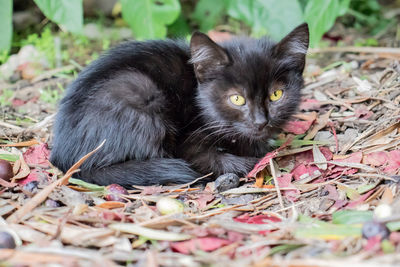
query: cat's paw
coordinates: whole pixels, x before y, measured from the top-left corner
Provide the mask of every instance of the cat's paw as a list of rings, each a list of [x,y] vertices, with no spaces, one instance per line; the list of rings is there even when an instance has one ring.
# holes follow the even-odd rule
[[[232,173],[225,173],[227,174],[220,175],[215,181],[215,187],[218,192],[221,192],[226,191],[230,189],[235,188],[238,186],[240,181],[238,176],[236,174]]]

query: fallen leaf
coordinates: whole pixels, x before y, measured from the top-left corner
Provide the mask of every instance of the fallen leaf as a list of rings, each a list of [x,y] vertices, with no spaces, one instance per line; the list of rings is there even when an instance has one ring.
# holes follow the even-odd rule
[[[266,154],[255,166],[249,173],[247,176],[248,177],[256,177],[257,173],[262,170],[266,168],[265,167],[269,165],[271,159],[275,158],[278,154],[279,151],[286,147],[291,143],[292,139],[293,138],[288,138],[284,144],[283,144],[277,149],[273,151]]]
[[[310,127],[312,125],[313,121],[301,121],[298,120],[294,121],[289,121],[283,128],[283,130],[289,133],[297,134],[297,135],[306,133]]]
[[[363,156],[362,163],[365,164],[377,167],[386,164],[388,160],[388,157],[387,152],[380,151],[378,152],[374,152],[367,154]]]
[[[29,166],[34,167],[48,168],[49,164],[48,159],[49,161],[50,152],[46,143],[41,143],[41,144],[30,147],[23,155],[26,162]]]
[[[175,241],[190,239],[191,237],[190,235],[177,233],[158,230],[153,229],[130,223],[116,223],[109,225],[110,226],[108,227],[117,231],[133,234],[144,237],[148,239],[154,240]]]
[[[326,170],[327,168],[327,164],[326,162],[327,160],[324,155],[316,145],[313,145],[312,154],[313,152],[313,157],[315,164],[319,169]]]
[[[305,99],[301,101],[299,109],[302,110],[314,110],[319,109],[321,105],[320,101],[319,101],[315,99]]]
[[[234,221],[243,223],[252,224],[267,224],[271,222],[281,222],[281,219],[272,215],[266,215],[268,214],[261,215],[251,216],[247,213],[234,218],[233,219]]]
[[[330,109],[329,111],[322,115],[318,118],[315,125],[314,126],[308,133],[304,138],[304,140],[309,140],[313,139],[318,132],[320,130],[324,128],[328,124],[330,116],[333,110],[334,109]]]
[[[228,240],[220,238],[214,237],[203,237],[201,238],[197,238],[186,241],[178,242],[174,242],[170,244],[171,248],[175,251],[183,254],[187,254],[194,253],[197,251],[203,251],[210,252],[215,250],[221,247],[231,244],[232,242]]]
[[[388,153],[388,162],[387,160],[388,165],[385,167],[383,171],[388,174],[397,174],[400,168],[400,150],[393,150]]]
[[[100,204],[99,204],[95,206],[99,208],[110,209],[121,208],[125,207],[126,204],[118,201],[107,201],[105,202],[104,202]]]

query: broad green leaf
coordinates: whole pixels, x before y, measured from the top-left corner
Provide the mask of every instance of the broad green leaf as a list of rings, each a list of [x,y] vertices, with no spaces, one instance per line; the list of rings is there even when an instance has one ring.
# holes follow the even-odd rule
[[[304,20],[308,23],[310,32],[310,46],[314,47],[318,44],[322,37],[324,33],[328,31],[334,24],[337,17],[345,14],[349,6],[350,0],[309,0],[305,8],[304,15]]]
[[[299,215],[299,222],[304,224],[295,229],[294,234],[296,238],[306,238],[328,240],[341,240],[350,237],[361,237],[361,224],[353,225],[341,225],[333,224],[325,222],[302,215]]]
[[[206,32],[214,28],[221,18],[226,9],[228,4],[228,0],[200,0],[197,4],[194,11],[193,15],[193,19],[199,24],[201,31]]]
[[[290,32],[294,28],[303,22],[302,10],[298,1],[296,0],[231,0],[229,4],[227,12],[232,17],[243,21],[252,28],[252,35],[259,36],[267,34],[277,41]]]
[[[136,38],[140,40],[145,39],[164,38],[167,33],[166,25],[170,25],[178,18],[181,8],[180,4],[178,0],[121,0],[122,8],[122,14],[123,18],[130,26]]]
[[[18,155],[8,154],[0,154],[0,159],[6,160],[9,161],[14,162],[19,159],[19,156]]]
[[[181,13],[177,20],[172,24],[168,26],[168,34],[169,36],[180,37],[185,37],[190,36],[191,30],[185,18],[182,13]]]
[[[61,28],[65,29],[73,33],[81,33],[83,28],[83,13],[82,0],[56,0],[58,1],[50,0],[34,0],[37,5],[47,18],[58,24]]]
[[[337,211],[332,214],[332,223],[337,224],[357,224],[372,220],[373,215],[373,211],[368,211],[348,210],[340,210],[342,211]]]
[[[12,0],[2,0],[2,5],[0,11],[0,37],[1,35],[0,42],[0,52],[4,51],[8,51],[10,49],[12,37],[12,8],[13,4]]]

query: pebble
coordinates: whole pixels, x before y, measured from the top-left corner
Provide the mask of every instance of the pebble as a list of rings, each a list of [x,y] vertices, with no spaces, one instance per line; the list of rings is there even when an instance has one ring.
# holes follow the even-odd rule
[[[221,192],[226,191],[230,189],[238,187],[240,181],[238,176],[236,174],[232,173],[228,173],[220,176],[215,180],[215,187],[218,192]]]

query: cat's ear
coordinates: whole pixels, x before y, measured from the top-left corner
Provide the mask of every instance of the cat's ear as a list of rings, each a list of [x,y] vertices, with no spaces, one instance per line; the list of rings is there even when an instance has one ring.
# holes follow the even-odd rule
[[[220,46],[213,41],[205,34],[198,32],[194,32],[191,38],[190,44],[191,56],[190,63],[194,64],[194,69],[197,79],[201,82],[204,80],[207,73],[212,73],[212,71],[226,65],[230,63],[229,57],[225,50]]]
[[[285,59],[290,60],[290,64],[292,64],[301,71],[303,71],[305,64],[305,58],[309,45],[309,31],[308,24],[304,23],[297,27],[292,31],[278,43],[275,47],[275,55],[280,58],[284,58]]]

